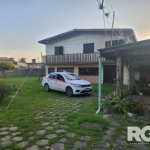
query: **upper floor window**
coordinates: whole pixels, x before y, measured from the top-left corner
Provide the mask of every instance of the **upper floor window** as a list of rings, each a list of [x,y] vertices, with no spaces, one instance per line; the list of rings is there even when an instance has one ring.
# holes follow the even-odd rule
[[[94,43],[86,43],[88,44],[83,44],[83,53],[85,54],[90,53],[94,53]]]
[[[115,46],[125,44],[125,41],[121,40],[113,40],[112,42],[112,46]],[[111,41],[105,41],[105,47],[110,47],[111,45]]]
[[[63,55],[63,46],[58,46],[60,47],[55,47],[55,55]]]

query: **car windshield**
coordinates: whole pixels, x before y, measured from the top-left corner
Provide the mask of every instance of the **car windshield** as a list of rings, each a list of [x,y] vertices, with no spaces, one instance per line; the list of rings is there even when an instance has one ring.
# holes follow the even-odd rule
[[[68,80],[81,80],[81,78],[74,74],[64,74],[64,75],[67,79]]]

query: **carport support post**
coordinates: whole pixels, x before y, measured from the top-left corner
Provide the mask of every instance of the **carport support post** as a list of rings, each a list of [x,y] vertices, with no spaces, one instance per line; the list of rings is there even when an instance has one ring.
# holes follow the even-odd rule
[[[100,52],[98,57],[99,59],[99,70],[98,83],[98,111],[97,109],[96,113],[97,115],[100,111],[101,105],[101,77],[102,63],[102,58],[100,54]]]
[[[121,80],[121,56],[117,56],[117,60],[116,71],[117,80],[116,81],[116,95],[117,97],[121,98],[121,86],[120,88]]]

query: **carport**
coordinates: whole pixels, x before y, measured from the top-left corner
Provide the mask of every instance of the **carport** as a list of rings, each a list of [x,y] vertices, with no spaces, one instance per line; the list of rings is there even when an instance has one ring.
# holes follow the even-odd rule
[[[99,53],[99,78],[100,80],[101,78],[101,63],[102,57],[106,58],[107,59],[116,61],[116,95],[119,97],[121,97],[121,89],[120,84],[123,83],[122,80],[126,81],[125,84],[127,84],[130,89],[132,89],[133,84],[131,84],[133,80],[132,76],[134,71],[137,74],[134,74],[134,79],[139,80],[144,80],[141,82],[145,81],[145,85],[142,88],[150,92],[150,48],[150,39],[147,40],[142,41],[126,44],[117,46],[107,47],[109,48],[98,49]],[[101,103],[101,92],[99,94],[99,106]],[[99,79],[99,91],[100,90],[101,90],[101,84]],[[122,65],[123,67],[123,77],[121,73],[122,71]],[[143,79],[141,78],[142,76],[143,78]]]

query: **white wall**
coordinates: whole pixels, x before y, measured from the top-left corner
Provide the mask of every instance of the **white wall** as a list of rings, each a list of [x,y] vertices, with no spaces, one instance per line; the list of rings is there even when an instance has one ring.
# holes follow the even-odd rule
[[[110,41],[110,35],[105,36],[107,35],[97,34],[80,34],[82,35],[77,35],[73,37],[70,37],[61,41],[56,42],[51,44],[46,45],[46,55],[54,55],[54,48],[57,46],[63,46],[64,48],[64,54],[81,53],[83,53],[83,44],[90,43],[94,43],[94,52],[98,52],[97,50],[101,48],[104,48],[105,46],[105,41]],[[119,40],[117,36],[115,36],[114,35],[113,40]]]
[[[130,77],[129,74],[129,72],[126,66],[124,64],[123,69],[123,84],[128,85]]]

